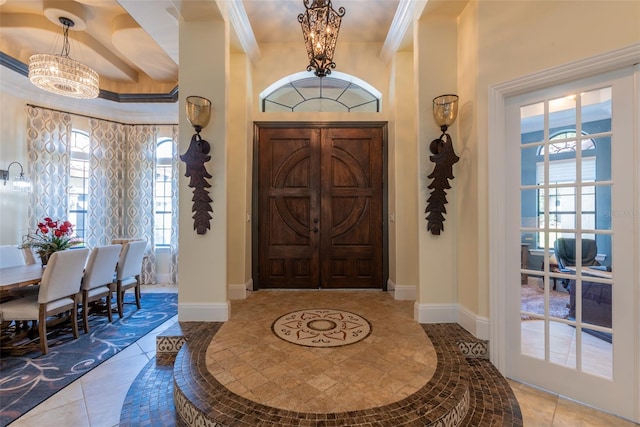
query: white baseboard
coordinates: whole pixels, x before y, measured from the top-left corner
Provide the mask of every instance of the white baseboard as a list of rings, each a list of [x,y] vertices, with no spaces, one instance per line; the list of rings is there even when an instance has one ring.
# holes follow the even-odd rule
[[[490,335],[489,328],[489,318],[478,316],[474,313],[470,311],[465,307],[461,305],[458,305],[458,323],[465,329],[477,338],[484,340],[489,340]]]
[[[396,286],[394,282],[390,279],[388,279],[387,282],[387,291],[394,291]]]
[[[228,285],[228,296],[230,300],[237,300],[246,299],[247,293],[247,289],[246,285],[242,284],[232,284]]]
[[[253,279],[249,279],[246,283],[245,285],[245,289],[249,291],[253,291],[254,290],[253,283]]]
[[[414,319],[421,323],[457,323],[457,304],[420,304],[416,302],[414,306]]]
[[[457,323],[477,338],[484,340],[489,340],[490,334],[490,329],[489,318],[478,316],[459,304],[422,304],[416,303],[414,306],[414,319],[421,323]]]
[[[394,284],[394,296],[395,300],[402,300],[415,301],[417,298],[417,290],[416,286]]]
[[[214,322],[225,321],[229,320],[229,302],[223,303],[210,303],[206,304],[192,303],[178,303],[178,321],[191,321]]]

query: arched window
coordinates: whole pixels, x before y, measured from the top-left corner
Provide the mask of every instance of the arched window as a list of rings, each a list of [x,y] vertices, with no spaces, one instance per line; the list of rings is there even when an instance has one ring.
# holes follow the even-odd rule
[[[77,237],[83,241],[85,238],[85,227],[87,214],[89,170],[90,146],[88,133],[75,129],[72,130],[70,145],[70,168],[68,213],[69,221],[75,226],[74,230]]]
[[[581,138],[577,138],[576,130],[565,130],[552,135],[548,144],[541,145],[538,151],[539,159],[536,164],[536,182],[539,186],[545,182],[544,171],[544,156],[547,149],[549,154],[548,169],[549,176],[548,183],[553,184],[549,189],[549,225],[551,229],[568,229],[576,227],[576,186],[562,186],[562,184],[576,183],[577,173],[576,160],[577,140],[581,140],[581,182],[596,182],[596,142],[590,138],[585,138],[588,134],[583,133]],[[595,186],[581,186],[582,220],[582,227],[588,229],[595,229],[596,206],[595,199],[596,195]],[[544,219],[545,199],[543,190],[538,190],[538,218]],[[549,236],[549,247],[553,248],[555,241],[559,235],[555,232],[551,232]],[[539,233],[538,240],[540,247],[544,241],[543,233]],[[589,234],[584,234],[583,237],[594,237]]]
[[[155,205],[155,220],[154,224],[155,242],[155,247],[165,247],[170,245],[171,233],[172,197],[173,173],[172,160],[174,156],[173,150],[173,146],[171,138],[160,138],[157,143],[156,158],[155,193],[154,197]]]
[[[380,105],[381,93],[372,86],[362,80],[344,73],[334,72],[325,77],[321,78],[311,75],[307,72],[300,72],[284,78],[271,85],[260,94],[260,99],[263,112],[380,112]]]

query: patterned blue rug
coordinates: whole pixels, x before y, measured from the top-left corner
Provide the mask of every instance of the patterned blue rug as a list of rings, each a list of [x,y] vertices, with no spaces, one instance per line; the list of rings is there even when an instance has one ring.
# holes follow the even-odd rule
[[[106,315],[90,316],[90,334],[85,334],[80,320],[80,336],[77,340],[73,339],[70,326],[60,325],[56,332],[49,335],[49,353],[43,356],[40,352],[38,339],[25,343],[21,346],[2,351],[0,355],[0,426],[6,426],[69,384],[138,340],[169,319],[177,314],[177,293],[142,293],[142,309],[136,310],[133,294],[128,293],[125,298],[124,315],[121,320],[115,312],[113,324],[109,323]]]

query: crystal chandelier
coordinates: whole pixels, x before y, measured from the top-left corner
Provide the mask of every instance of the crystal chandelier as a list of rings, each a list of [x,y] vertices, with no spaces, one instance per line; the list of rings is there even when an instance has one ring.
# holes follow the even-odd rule
[[[81,63],[69,58],[70,45],[68,36],[69,28],[74,26],[74,22],[70,18],[60,17],[59,20],[64,29],[64,40],[61,54],[35,54],[30,57],[29,66],[29,79],[36,86],[42,89],[56,94],[75,98],[86,99],[96,98],[99,93],[99,76],[93,69]]]
[[[309,60],[307,71],[315,70],[315,75],[319,77],[323,77],[331,73],[331,68],[335,68],[336,64],[333,61],[333,57],[341,23],[341,19],[345,13],[344,7],[340,7],[337,12],[332,7],[331,0],[314,0],[310,7],[311,0],[303,0],[306,11],[298,15],[298,20],[301,25]]]

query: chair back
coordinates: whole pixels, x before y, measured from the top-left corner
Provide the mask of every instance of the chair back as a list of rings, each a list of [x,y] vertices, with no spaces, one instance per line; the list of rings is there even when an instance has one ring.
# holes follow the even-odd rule
[[[88,247],[54,252],[50,257],[42,277],[38,298],[38,303],[46,303],[69,296],[77,294],[80,290],[84,267],[89,253]]]
[[[125,278],[139,275],[141,273],[143,260],[146,250],[147,242],[143,240],[126,242],[120,254],[116,274],[117,281]]]
[[[554,245],[554,249],[559,267],[563,268],[576,265],[576,238],[558,238]],[[596,260],[597,252],[597,245],[595,239],[582,239],[582,249],[581,253],[582,263],[581,261],[582,266],[589,266],[599,264]]]
[[[0,268],[12,267],[26,264],[24,253],[23,250],[16,245],[0,245]]]
[[[87,290],[111,284],[113,281],[121,249],[121,244],[110,245],[95,247],[91,252],[88,259],[83,276],[81,289]]]

